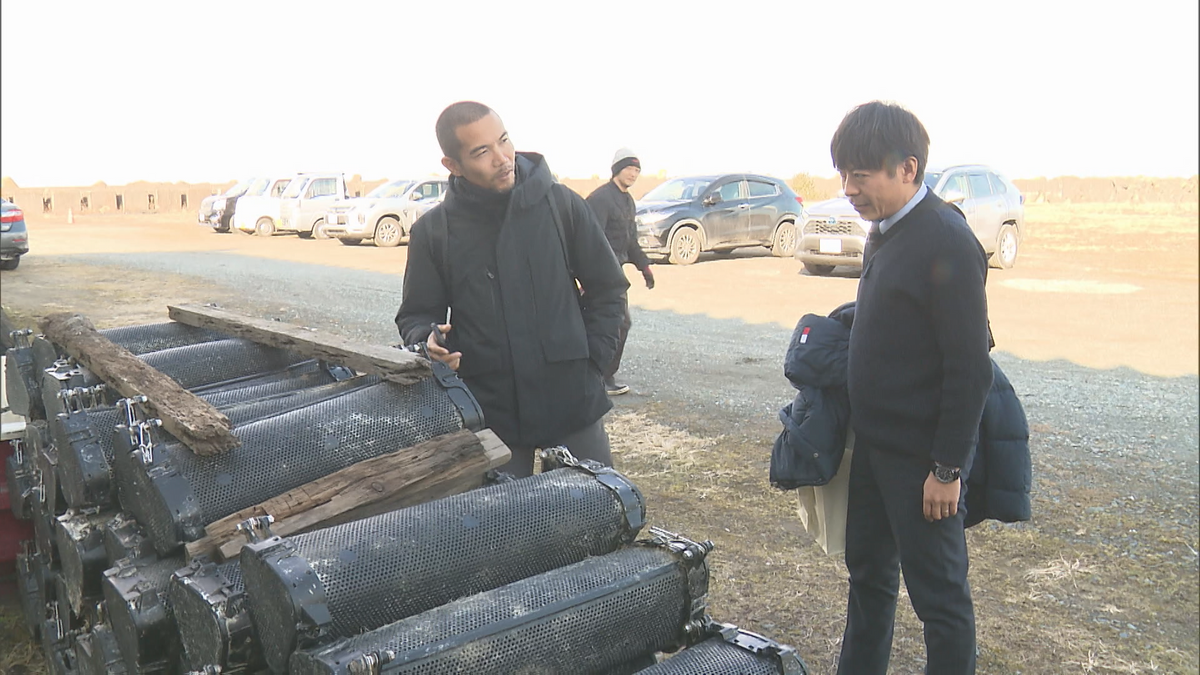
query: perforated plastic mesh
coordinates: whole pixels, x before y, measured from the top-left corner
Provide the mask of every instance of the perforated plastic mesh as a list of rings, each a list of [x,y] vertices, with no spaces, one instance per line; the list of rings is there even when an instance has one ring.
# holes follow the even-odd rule
[[[676,647],[689,614],[687,573],[671,552],[636,546],[559,569],[463,599],[321,649],[296,652],[291,661],[292,674],[343,672],[348,661],[363,653],[393,650],[397,658],[387,665],[387,672],[429,675],[468,673],[479,675],[524,672],[534,663],[538,673],[604,673],[630,660],[630,656]]]
[[[562,469],[524,479],[473,491],[288,538],[299,556],[307,560],[325,588],[327,604],[333,619],[332,637],[344,637],[370,630],[457,599],[615,550],[634,535],[617,495],[585,471]],[[258,582],[263,574],[285,574],[247,555],[245,572],[249,580],[251,610],[264,640],[283,643],[263,645],[268,654],[286,654],[295,643],[295,622],[290,595],[264,595],[263,591],[276,586]]]
[[[139,664],[148,665],[173,656],[173,648],[177,646],[178,635],[166,592],[167,584],[173,572],[185,564],[182,555],[149,561],[140,561],[133,564],[134,571],[132,575],[106,573],[102,586],[110,623],[127,666],[133,671]]]
[[[371,388],[378,378],[365,376],[299,391],[282,393],[245,404],[221,408],[233,424],[235,435],[243,440],[243,445],[222,455],[201,458],[177,443],[167,434],[155,434],[154,461],[146,467],[122,449],[130,446],[127,436],[118,429],[113,432],[114,444],[113,465],[121,505],[142,524],[161,551],[168,551],[180,543],[177,522],[182,516],[169,507],[152,476],[167,471],[177,471],[189,481],[198,474],[201,484],[207,486],[207,502],[216,512],[222,509],[222,503],[234,499],[250,499],[249,505],[283,492],[270,492],[266,490],[284,465],[276,464],[271,453],[275,451],[270,430],[252,433],[257,421],[280,420],[280,413],[304,412],[319,402],[329,403],[342,397]],[[302,429],[288,428],[286,420],[275,433],[286,436],[302,433]],[[244,471],[253,466],[261,473],[254,476],[240,476],[236,472]],[[306,418],[288,417],[293,425],[311,423]],[[259,454],[258,458],[241,459],[247,452]],[[222,516],[215,516],[197,525],[203,526]],[[224,516],[244,506],[231,506]]]
[[[113,432],[117,423],[124,422],[123,411],[110,406],[89,409],[75,415],[85,415],[93,435],[94,443],[67,444],[65,421],[60,415],[50,422],[59,446],[59,466],[65,494],[72,506],[81,507],[115,503],[116,487],[113,481]],[[313,361],[283,373],[253,379],[236,388],[198,395],[224,412],[236,426],[260,408],[250,408],[246,402],[333,383],[333,377]]]
[[[244,589],[239,561],[235,560],[221,565],[207,565],[189,575],[177,574],[169,583],[168,591],[187,659],[191,667],[198,669],[205,665],[228,666],[232,639],[246,640],[250,634],[249,616],[244,614],[241,601]]]
[[[97,331],[109,340],[136,355],[178,347],[224,339],[228,337],[216,332],[173,322],[168,322],[121,327]]]
[[[778,662],[771,658],[754,654],[726,642],[719,638],[713,638],[681,651],[672,657],[653,667],[640,671],[639,675],[779,675],[782,671]]]
[[[179,447],[159,444],[155,451],[155,466],[170,466],[189,484],[203,525],[359,462],[462,428],[462,416],[436,380],[428,378],[408,387],[383,382],[299,409],[247,423],[237,433],[243,445],[220,455],[201,457]],[[168,531],[174,532],[175,514],[163,506],[163,500],[138,497],[129,505],[122,494],[122,503],[146,526],[157,545]],[[353,380],[328,386],[345,386]],[[307,391],[287,396],[305,396]]]
[[[144,354],[140,358],[187,389],[240,378],[253,374],[280,370],[309,359],[300,355],[241,339],[224,339],[216,341],[179,347]]]

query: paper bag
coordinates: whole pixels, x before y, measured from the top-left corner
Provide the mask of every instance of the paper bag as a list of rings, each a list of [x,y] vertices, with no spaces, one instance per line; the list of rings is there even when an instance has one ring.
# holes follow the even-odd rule
[[[797,490],[798,502],[798,513],[803,525],[829,556],[843,554],[845,550],[845,539],[849,476],[854,443],[854,434],[852,429],[847,432],[846,449],[836,474],[826,485],[803,487]]]

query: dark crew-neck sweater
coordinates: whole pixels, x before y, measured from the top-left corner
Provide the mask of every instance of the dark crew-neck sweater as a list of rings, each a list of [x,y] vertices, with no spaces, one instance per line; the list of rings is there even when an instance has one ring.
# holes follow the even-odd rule
[[[884,234],[871,234],[860,282],[849,348],[848,381],[854,431],[859,441],[871,447],[937,461],[954,468],[967,466],[975,447],[982,411],[992,379],[985,288],[988,260],[960,211],[930,193]]]

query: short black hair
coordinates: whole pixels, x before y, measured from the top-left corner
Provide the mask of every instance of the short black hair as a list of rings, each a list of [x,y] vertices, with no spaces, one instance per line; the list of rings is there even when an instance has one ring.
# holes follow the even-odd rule
[[[872,170],[887,169],[891,172],[910,156],[917,159],[916,182],[922,181],[927,162],[930,139],[925,128],[915,115],[898,104],[872,101],[856,107],[845,116],[832,138],[831,155],[834,166],[839,172],[858,170]]]
[[[445,156],[457,160],[461,159],[462,146],[456,132],[459,127],[474,123],[493,112],[491,108],[483,104],[473,101],[461,101],[452,104],[445,108],[439,116],[436,125],[436,136],[441,149]]]

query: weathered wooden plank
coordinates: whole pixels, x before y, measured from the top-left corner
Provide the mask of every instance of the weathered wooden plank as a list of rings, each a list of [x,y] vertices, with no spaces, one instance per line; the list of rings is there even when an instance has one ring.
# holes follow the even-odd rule
[[[358,342],[295,325],[243,315],[218,308],[196,305],[168,306],[168,314],[171,319],[185,324],[208,329],[339,364],[363,373],[378,374],[390,381],[402,384],[414,384],[432,373],[428,360],[414,353],[387,346]]]
[[[45,337],[59,345],[72,357],[126,397],[146,395],[148,412],[162,420],[164,429],[198,455],[220,454],[241,444],[232,433],[232,425],[228,418],[208,403],[185,389],[172,379],[98,333],[92,323],[81,314],[57,313],[45,317],[38,325]]]
[[[276,519],[271,528],[274,533],[283,536],[357,519],[465,491],[481,485],[485,472],[509,461],[512,452],[489,429],[476,433],[462,430],[375,458],[363,461],[209,524],[204,538],[186,545],[188,559],[202,554],[214,559],[237,557],[244,539],[236,530],[237,524],[251,517],[270,514]]]

